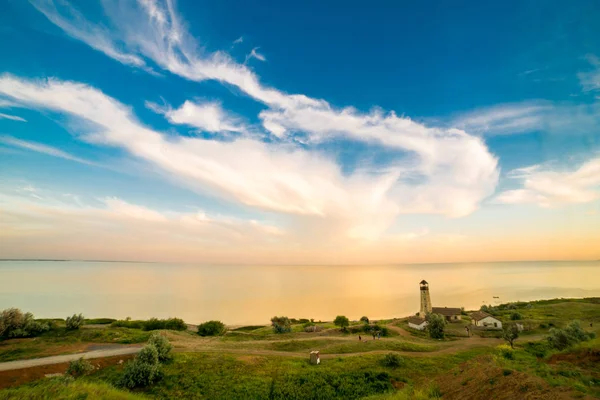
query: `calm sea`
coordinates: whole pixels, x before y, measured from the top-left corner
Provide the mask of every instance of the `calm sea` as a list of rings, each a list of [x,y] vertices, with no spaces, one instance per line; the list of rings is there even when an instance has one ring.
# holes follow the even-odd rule
[[[36,317],[61,317],[80,312],[88,317],[139,318],[177,316],[191,324],[217,318],[228,324],[242,324],[267,323],[273,315],[331,321],[339,313],[355,320],[364,315],[374,319],[407,316],[419,310],[419,281],[428,280],[433,305],[474,309],[483,304],[562,297],[579,297],[600,296],[600,262],[526,262],[443,264],[380,266],[243,266],[164,264],[153,263],[2,261],[0,265],[0,309],[16,307],[33,312]]]

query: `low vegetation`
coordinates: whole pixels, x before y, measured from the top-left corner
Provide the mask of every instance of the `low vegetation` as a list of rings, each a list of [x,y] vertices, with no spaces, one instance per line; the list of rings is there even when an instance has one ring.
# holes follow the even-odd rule
[[[550,329],[549,335],[547,339],[551,348],[559,350],[563,350],[581,342],[595,338],[595,334],[589,334],[582,329],[579,321],[572,321],[566,328],[562,329],[554,328]]]
[[[118,320],[111,323],[111,326],[116,327],[122,327],[136,329],[141,329],[146,331],[159,330],[172,330],[183,331],[187,330],[187,325],[181,318],[174,318],[162,319],[152,318],[148,320],[133,320],[129,319],[123,320]]]
[[[226,329],[225,325],[222,321],[211,320],[213,321],[208,321],[198,325],[197,331],[200,336],[220,336],[226,333]]]
[[[281,317],[274,316],[276,317],[271,318],[271,322],[273,330],[273,332],[278,333],[286,333],[291,332],[291,322],[289,318],[284,316],[279,316]]]
[[[11,308],[2,311],[0,315],[0,339],[15,338],[21,338],[35,336],[47,331],[50,329],[50,325],[45,322],[36,321],[31,313],[24,313],[20,310],[16,308]]]
[[[76,378],[86,375],[90,373],[94,370],[94,366],[90,362],[86,360],[83,357],[76,360],[71,361],[67,369],[66,374]]]
[[[146,345],[136,356],[133,360],[126,363],[124,370],[117,383],[120,386],[128,388],[145,387],[149,386],[162,378],[161,363],[166,361],[171,358],[170,352],[172,347],[167,339],[158,334],[153,334]]]
[[[78,329],[84,324],[84,320],[85,320],[82,314],[74,314],[73,316],[69,317],[66,318],[66,328],[69,330],[74,330]]]

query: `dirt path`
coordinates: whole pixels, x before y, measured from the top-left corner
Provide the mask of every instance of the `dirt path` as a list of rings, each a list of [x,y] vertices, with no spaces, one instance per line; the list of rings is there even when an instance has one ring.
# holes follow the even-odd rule
[[[135,354],[141,350],[142,346],[121,346],[123,347],[97,350],[81,353],[63,355],[40,358],[32,359],[11,361],[0,363],[0,371],[5,371],[29,368],[48,365],[64,363],[78,359],[82,357],[88,359],[111,357],[115,356]]]

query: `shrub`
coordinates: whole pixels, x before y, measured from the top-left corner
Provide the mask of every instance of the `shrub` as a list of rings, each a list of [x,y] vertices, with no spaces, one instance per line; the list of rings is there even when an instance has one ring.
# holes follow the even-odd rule
[[[360,318],[360,321],[365,323],[368,324],[369,324],[369,318],[366,316],[364,316]]]
[[[166,329],[182,331],[187,330],[187,324],[183,320],[179,318],[175,318],[163,319],[152,318],[146,321],[138,320],[132,320],[128,318],[124,320],[118,320],[111,323],[111,327],[120,327],[134,329],[141,329],[147,331]]]
[[[223,335],[226,331],[225,324],[220,321],[213,320],[211,321],[205,322],[199,325],[198,326],[198,334],[201,336],[218,336]]]
[[[291,323],[288,317],[282,316],[278,317],[276,316],[272,318],[271,317],[272,328],[273,326],[273,331],[276,333],[284,333],[291,332]]]
[[[136,357],[138,361],[145,363],[152,364],[159,364],[158,350],[154,344],[147,344],[144,348],[143,347]]]
[[[398,355],[393,353],[389,353],[384,356],[382,360],[382,364],[387,367],[395,368],[400,367],[403,361],[401,357]]]
[[[333,322],[334,322],[335,325],[340,327],[342,331],[346,331],[346,329],[349,325],[349,319],[346,317],[341,315],[337,315]]]
[[[74,314],[73,316],[69,317],[66,318],[66,328],[69,330],[75,330],[80,328],[84,323],[84,318],[82,314]]]
[[[510,314],[510,319],[514,321],[517,320],[521,320],[523,319],[522,315],[518,312],[514,312]]]
[[[20,310],[16,308],[12,308],[1,311],[0,315],[0,338],[13,338],[34,336],[49,330],[50,328],[48,323],[37,321],[35,321],[32,313],[24,313]]]
[[[182,331],[187,330],[187,325],[182,319],[178,318],[159,319],[155,318],[151,318],[143,323],[143,330],[147,331],[163,329]]]
[[[89,325],[105,325],[110,324],[116,321],[115,319],[109,318],[95,318],[93,319],[85,319],[84,324]]]
[[[119,385],[128,388],[143,387],[148,386],[158,380],[161,376],[159,364],[152,364],[143,362],[137,357],[132,361],[127,362],[124,369],[123,374],[118,382]]]
[[[151,335],[148,341],[148,345],[153,345],[157,351],[159,361],[163,362],[171,359],[171,354],[172,346],[169,341],[166,337],[157,332]]]
[[[591,339],[592,335],[589,334],[582,329],[579,321],[572,321],[567,327],[563,329],[551,328],[547,339],[551,348],[563,350],[577,343]]]
[[[505,340],[509,343],[511,348],[514,348],[514,342],[519,336],[519,330],[516,324],[506,324],[503,329],[502,337]]]
[[[506,359],[513,360],[514,358],[514,352],[513,348],[507,345],[501,345],[497,347],[499,353],[502,357]]]
[[[436,314],[427,314],[426,319],[428,323],[426,328],[429,333],[430,337],[434,339],[441,339],[445,337],[445,333],[444,331],[446,323],[445,319],[442,315]]]
[[[304,329],[305,332],[318,332],[322,331],[323,328],[320,326],[312,324],[308,325],[305,324]]]
[[[66,374],[76,378],[91,373],[94,369],[93,365],[82,357],[78,359],[71,361],[67,369]]]

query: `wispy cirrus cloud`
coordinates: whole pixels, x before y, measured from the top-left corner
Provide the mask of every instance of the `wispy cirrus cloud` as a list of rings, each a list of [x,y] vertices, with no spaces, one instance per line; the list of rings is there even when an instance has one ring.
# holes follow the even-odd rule
[[[573,169],[554,169],[549,166],[537,165],[516,169],[510,172],[508,176],[522,183],[522,188],[502,192],[496,198],[497,202],[509,204],[535,204],[541,207],[550,207],[568,204],[588,203],[600,199],[600,158],[593,158]]]
[[[523,102],[503,104],[482,108],[459,115],[450,120],[448,124],[476,134],[488,136],[510,135],[537,132],[545,132],[553,134],[576,134],[580,135],[593,134],[600,126],[600,103],[583,104],[561,103],[539,100],[532,100]]]
[[[22,122],[27,122],[25,119],[18,116],[1,113],[0,114],[0,119],[7,119]]]
[[[600,58],[595,55],[589,54],[585,57],[593,68],[591,71],[581,72],[578,75],[581,85],[584,91],[588,92],[593,91],[600,89]]]
[[[0,137],[0,143],[10,146],[28,150],[56,157],[89,165],[96,165],[95,163],[73,155],[54,147],[36,142],[18,139],[10,136],[5,135]]]

